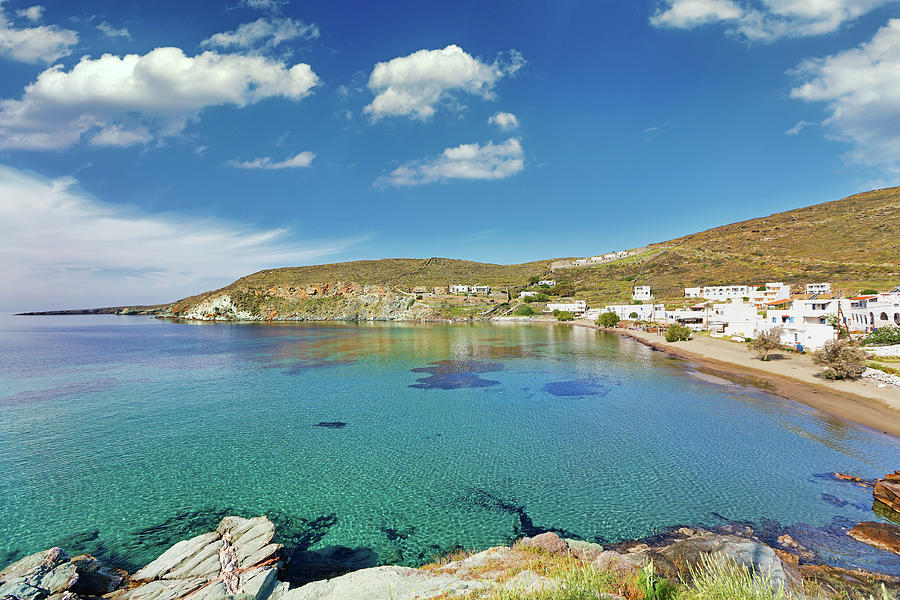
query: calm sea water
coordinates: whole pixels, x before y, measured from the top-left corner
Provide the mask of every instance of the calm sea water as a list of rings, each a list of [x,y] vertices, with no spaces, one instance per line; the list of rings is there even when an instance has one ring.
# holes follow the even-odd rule
[[[718,525],[745,520],[770,533],[787,530],[820,543],[831,561],[900,572],[897,556],[846,546],[842,528],[872,518],[870,490],[821,476],[836,470],[873,478],[900,467],[899,441],[768,394],[705,376],[686,363],[617,336],[580,328],[534,325],[275,325],[174,323],[139,317],[4,317],[0,317],[0,564],[53,545],[92,552],[129,569],[146,563],[175,541],[210,529],[223,514],[268,515],[277,522],[282,541],[302,550],[339,546],[360,566],[378,563],[418,564],[452,547],[482,548],[547,528],[601,543],[640,537],[680,524]]]

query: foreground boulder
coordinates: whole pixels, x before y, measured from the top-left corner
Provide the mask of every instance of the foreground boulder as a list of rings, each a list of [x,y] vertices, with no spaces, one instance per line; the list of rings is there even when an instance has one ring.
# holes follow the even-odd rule
[[[882,479],[876,481],[873,492],[876,504],[880,502],[883,505],[896,513],[900,517],[900,471],[896,471],[887,475]]]
[[[72,558],[61,548],[56,547],[24,558],[0,571],[0,598],[12,597],[21,600],[40,600],[65,593],[72,595],[77,594],[95,596],[111,592],[122,585],[126,577],[124,572],[107,566],[92,556],[84,555]]]
[[[384,600],[388,598],[395,600],[418,600],[439,597],[448,597],[470,593],[485,588],[485,584],[477,581],[464,580],[455,575],[431,572],[407,567],[393,566],[382,566],[355,571],[330,580],[313,582],[287,592],[281,596],[281,600]]]
[[[246,595],[248,600],[266,600],[278,584],[276,577],[282,546],[272,542],[275,532],[274,524],[265,517],[247,519],[232,516],[223,518],[216,530],[175,544],[156,559],[135,573],[131,579],[132,587],[115,593],[111,600],[176,600],[190,595],[193,600],[209,600],[226,596]]]

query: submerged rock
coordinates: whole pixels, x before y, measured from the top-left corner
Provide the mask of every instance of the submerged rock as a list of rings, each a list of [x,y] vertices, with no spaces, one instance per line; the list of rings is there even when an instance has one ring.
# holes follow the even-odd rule
[[[73,599],[75,594],[100,595],[116,590],[125,581],[125,573],[107,566],[92,556],[87,555],[71,558],[62,548],[57,547],[25,557],[0,571],[0,598],[13,597],[22,600],[39,600],[64,594]]]
[[[860,523],[848,531],[847,534],[860,541],[879,548],[900,554],[900,527],[892,524],[867,521]]]

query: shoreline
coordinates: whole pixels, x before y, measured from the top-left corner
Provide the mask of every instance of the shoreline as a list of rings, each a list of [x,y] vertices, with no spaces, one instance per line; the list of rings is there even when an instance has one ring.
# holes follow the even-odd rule
[[[744,363],[756,360],[747,352],[745,361],[727,360],[729,353],[718,351],[715,357],[703,352],[704,348],[684,348],[680,344],[690,344],[694,341],[670,343],[660,336],[644,332],[614,328],[605,329],[584,320],[559,323],[603,331],[632,339],[653,349],[697,364],[718,374],[729,381],[760,388],[777,396],[800,403],[839,418],[868,428],[900,440],[900,391],[874,387],[851,391],[843,388],[860,385],[858,381],[811,381],[808,365],[789,364],[803,355],[793,356],[788,360],[770,361],[766,365],[779,364],[778,372]],[[723,340],[710,341],[716,344],[730,344]],[[869,396],[854,392],[867,392]]]

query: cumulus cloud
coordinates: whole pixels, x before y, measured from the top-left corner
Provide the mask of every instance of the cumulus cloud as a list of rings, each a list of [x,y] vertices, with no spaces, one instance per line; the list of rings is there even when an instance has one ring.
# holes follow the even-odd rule
[[[41,20],[42,17],[45,10],[45,7],[41,5],[37,5],[17,10],[16,13],[19,16],[34,22]]]
[[[130,128],[117,124],[105,127],[91,137],[88,141],[89,145],[111,147],[127,147],[139,144],[146,144],[152,141],[153,137],[147,129],[141,126]]]
[[[728,25],[730,33],[751,41],[770,42],[783,37],[802,37],[826,34],[835,31],[845,23],[851,21],[876,8],[889,4],[894,0],[744,0],[740,2],[733,0],[665,0],[666,4],[650,18],[651,24],[657,27],[688,29],[710,23],[723,23]]]
[[[233,160],[228,162],[228,165],[236,168],[245,169],[277,170],[291,168],[301,168],[310,167],[312,162],[316,155],[310,151],[304,151],[279,162],[273,162],[270,157],[255,158],[249,161],[242,162]]]
[[[519,124],[516,115],[508,112],[497,112],[488,119],[489,124],[493,124],[504,130],[509,130],[518,128]]]
[[[260,229],[236,223],[172,214],[151,214],[104,203],[81,191],[73,178],[48,179],[32,173],[0,165],[0,245],[0,262],[3,266],[4,285],[0,287],[0,310],[32,310],[165,302],[221,286],[241,276],[264,268],[304,264],[345,249],[353,240],[302,242],[289,229]]]
[[[304,39],[311,39],[318,38],[320,34],[318,27],[314,24],[307,24],[302,21],[284,17],[285,18],[261,18],[249,23],[241,24],[236,30],[215,34],[201,42],[201,47],[244,48],[272,48],[286,41],[299,38]]]
[[[409,55],[376,64],[369,78],[368,87],[375,94],[375,98],[364,110],[374,121],[389,115],[404,116],[425,120],[433,116],[438,102],[450,100],[451,94],[459,92],[471,94],[487,99],[494,99],[494,87],[497,81],[518,71],[525,63],[521,53],[512,49],[504,59],[500,58],[489,64],[471,56],[458,46],[450,45],[440,50],[420,50]]]
[[[22,62],[31,63],[43,62],[50,63],[63,56],[70,54],[72,48],[78,41],[77,32],[52,25],[18,28],[9,22],[3,8],[3,1],[0,0],[0,55]],[[32,21],[40,20],[44,8],[40,6],[33,6],[18,12],[21,16]]]
[[[424,160],[408,162],[391,171],[389,175],[379,178],[375,183],[376,187],[397,186],[413,186],[456,179],[471,180],[490,180],[503,179],[521,172],[524,168],[524,153],[518,138],[511,138],[502,143],[495,145],[492,141],[482,145],[475,143],[462,145],[446,149],[436,157]]]
[[[206,107],[230,104],[240,108],[275,96],[300,101],[318,84],[318,78],[309,65],[301,63],[288,67],[285,63],[259,56],[224,54],[208,51],[193,57],[186,56],[180,48],[158,48],[144,55],[132,54],[121,57],[108,54],[96,59],[85,57],[68,72],[59,64],[42,72],[32,84],[28,85],[20,99],[0,100],[0,149],[53,149],[66,148],[115,126],[122,126],[126,120],[136,119],[154,138],[176,135]]]
[[[823,124],[840,138],[852,143],[854,147],[849,156],[852,160],[865,164],[884,166],[900,173],[900,19],[891,19],[886,26],[877,31],[873,38],[859,47],[821,58],[804,61],[794,73],[805,82],[791,90],[791,97],[809,102],[826,102],[830,114]]]
[[[114,38],[121,37],[127,39],[131,39],[130,33],[126,27],[117,28],[113,26],[108,22],[104,21],[97,26],[98,30],[106,37]]]

